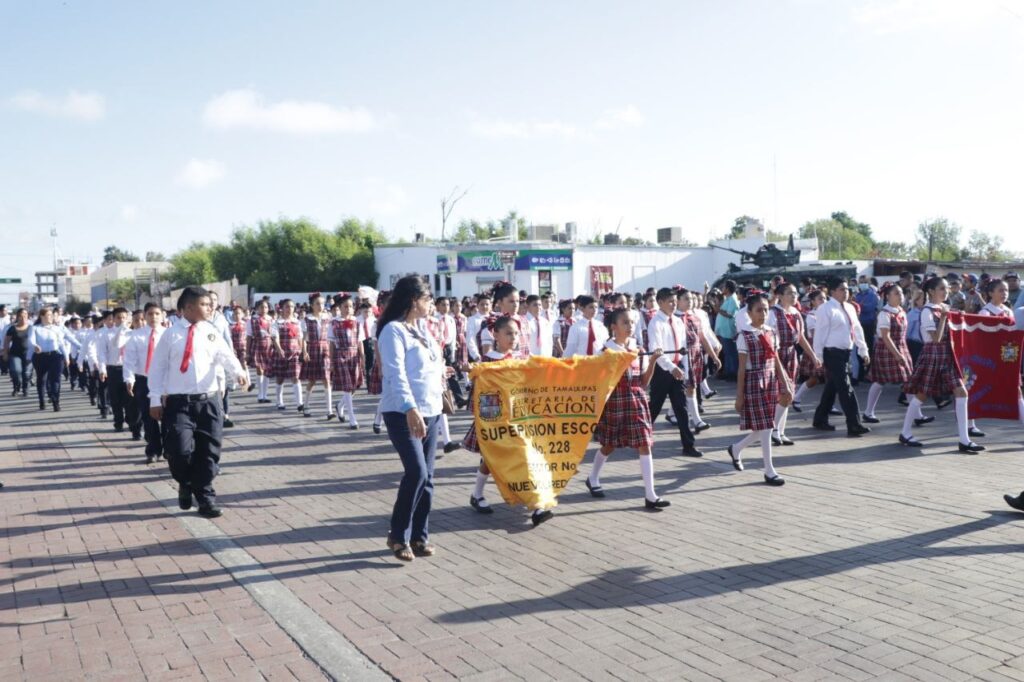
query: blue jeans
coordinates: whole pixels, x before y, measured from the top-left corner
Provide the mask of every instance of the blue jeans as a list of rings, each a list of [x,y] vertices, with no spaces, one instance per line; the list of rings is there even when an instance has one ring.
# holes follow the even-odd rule
[[[25,393],[28,389],[30,364],[24,357],[18,355],[10,354],[8,360],[8,365],[11,377],[15,390]]]
[[[412,541],[428,541],[428,518],[432,503],[438,416],[424,418],[427,436],[423,439],[413,438],[410,433],[405,414],[400,412],[383,412],[383,418],[390,440],[398,452],[404,468],[404,474],[401,480],[390,523],[389,542],[408,543]]]

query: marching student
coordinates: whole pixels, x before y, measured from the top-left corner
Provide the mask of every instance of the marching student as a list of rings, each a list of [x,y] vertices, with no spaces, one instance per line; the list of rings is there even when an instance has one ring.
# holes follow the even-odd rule
[[[353,314],[353,299],[347,294],[340,298],[340,315],[331,322],[328,335],[331,351],[331,384],[341,395],[337,407],[337,415],[340,423],[350,422],[350,430],[357,430],[359,426],[354,409],[353,392],[362,384],[363,350],[360,334],[360,327]]]
[[[452,368],[454,373],[447,380],[447,389],[451,391],[456,406],[462,407],[468,403],[458,379],[458,368],[459,364],[457,356],[459,338],[457,321],[451,310],[451,301],[445,297],[439,297],[434,301],[435,313],[433,319],[438,341],[441,346],[446,365]],[[447,422],[446,415],[442,415],[442,421]]]
[[[647,396],[647,387],[654,372],[655,362],[663,353],[659,350],[651,355],[652,361],[644,371],[641,356],[637,356],[623,374],[606,403],[593,435],[602,447],[595,454],[593,464],[585,483],[592,496],[598,498],[606,497],[600,482],[601,469],[616,448],[623,447],[637,449],[645,493],[645,509],[659,510],[670,506],[670,502],[659,497],[655,491],[652,448],[653,440],[653,428]],[[634,335],[634,324],[627,310],[619,308],[608,312],[604,321],[610,337],[604,344],[603,350],[623,351],[637,354],[640,349]]]
[[[87,352],[89,339],[92,335],[94,322],[93,317],[87,315],[82,320],[82,325],[75,334],[80,346],[77,355],[77,361],[79,376],[79,390],[89,395],[91,404],[95,406],[95,387],[91,375],[91,371],[88,365]]]
[[[782,486],[785,482],[773,467],[771,432],[775,425],[775,406],[779,404],[788,405],[791,399],[793,388],[778,355],[778,341],[772,328],[765,324],[768,311],[768,298],[763,294],[755,294],[747,298],[747,311],[750,318],[750,329],[742,331],[737,335],[738,369],[737,394],[735,406],[740,416],[740,429],[751,431],[742,440],[729,446],[727,451],[737,472],[743,470],[742,449],[757,440],[761,442],[765,483],[772,486]]]
[[[908,382],[913,371],[913,362],[906,338],[907,326],[907,316],[903,306],[903,290],[896,282],[888,282],[882,286],[879,293],[884,303],[877,316],[876,328],[877,338],[874,342],[874,359],[869,369],[868,378],[872,382],[869,389],[866,408],[862,420],[867,423],[879,423],[876,411],[885,384],[896,384],[902,386]],[[917,426],[921,426],[934,420],[934,416],[926,418],[919,412],[914,421]]]
[[[284,382],[288,380],[292,381],[295,402],[300,411],[303,404],[302,385],[300,379],[302,350],[304,337],[302,326],[294,316],[295,306],[293,300],[285,298],[280,302],[281,314],[273,323],[270,332],[275,352],[271,374],[277,384],[277,410],[285,410],[284,397]]]
[[[1007,304],[1009,293],[1008,284],[1001,278],[992,278],[986,284],[984,293],[989,300],[978,312],[979,315],[999,317],[1007,317],[1014,320],[1014,312]],[[971,437],[984,437],[985,433],[978,429],[974,419],[970,419],[968,432]],[[1024,410],[1020,414],[1020,419],[1024,423]]]
[[[546,357],[553,357],[553,329],[552,324],[543,314],[541,307],[541,297],[534,295],[528,295],[526,301],[526,307],[527,311],[526,318],[530,355]]]
[[[368,395],[382,395],[383,389],[383,380],[381,362],[379,351],[377,328],[377,319],[375,318],[371,324],[370,330],[373,344],[374,362],[370,372],[367,377],[367,391]],[[372,426],[374,434],[380,434],[382,429],[383,419],[383,414],[382,410],[383,402],[378,400]]]
[[[675,314],[677,303],[675,290],[663,286],[655,295],[660,310],[652,319],[648,329],[648,352],[663,349],[664,353],[658,358],[651,383],[650,394],[650,405],[652,421],[656,421],[667,397],[675,414],[684,456],[702,457],[703,453],[696,448],[694,435],[689,426],[689,417],[684,386],[688,371],[688,356],[685,325]]]
[[[219,295],[214,291],[209,291],[213,313],[212,317],[209,321],[216,327],[223,337],[228,346],[233,348],[233,341],[230,328],[230,322],[222,310],[219,304]],[[225,428],[232,428],[234,424],[230,417],[229,394],[231,390],[231,385],[220,373],[222,402],[224,416],[223,423]]]
[[[492,321],[494,317],[503,316],[512,318],[516,324],[517,332],[515,345],[512,351],[516,358],[523,359],[529,357],[529,343],[522,318],[518,315],[519,305],[519,293],[512,284],[505,282],[497,282],[492,289],[492,312],[488,319]],[[482,355],[491,348],[493,341],[491,329],[492,325],[482,324],[479,334],[479,348]]]
[[[801,401],[802,396],[810,389],[824,382],[824,367],[820,362],[820,357],[805,353],[800,360],[798,368],[798,378],[800,382],[790,409],[796,412],[802,412]],[[816,312],[825,302],[824,292],[818,288],[808,294],[808,310],[805,317],[805,334],[812,347],[817,321]],[[818,365],[813,361],[818,359]]]
[[[704,332],[713,350],[713,354],[719,358],[718,371],[722,368],[724,362],[722,358],[723,346],[714,332],[714,328],[705,306],[702,294],[694,294],[695,298],[691,310],[701,321]],[[717,391],[711,388],[708,382],[710,371],[705,362],[705,370],[701,382],[701,397],[706,400],[717,395]],[[647,334],[645,326],[642,334]],[[652,293],[651,298],[653,304],[654,297]],[[642,347],[647,347],[645,342]]]
[[[475,313],[467,319],[466,332],[465,336],[468,356],[470,362],[479,362],[481,357],[480,342],[482,337],[483,325],[484,321],[490,317],[491,309],[491,300],[489,296],[485,294],[478,294],[475,298],[477,304]]]
[[[123,349],[130,331],[128,324],[130,314],[127,309],[120,307],[113,310],[106,327],[100,334],[97,345],[97,351],[101,383],[105,383],[108,388],[110,403],[113,414],[115,432],[122,432],[126,422],[134,440],[141,440],[141,419],[134,401],[130,399],[124,379],[123,364]]]
[[[163,324],[163,310],[155,303],[150,302],[144,306],[144,316],[146,325],[130,334],[125,344],[124,363],[124,374],[128,393],[136,402],[141,418],[146,445],[145,452],[147,465],[163,455],[163,441],[160,424],[150,415],[149,375],[156,347],[165,331]]]
[[[813,347],[816,357],[820,358],[825,368],[826,382],[822,397],[816,410],[812,424],[817,430],[834,431],[836,426],[829,424],[828,418],[837,396],[846,418],[848,437],[860,437],[869,432],[869,428],[863,425],[857,397],[851,384],[851,353],[856,354],[864,367],[870,364],[870,355],[856,311],[849,301],[849,284],[841,278],[833,278],[829,286],[830,300],[815,311],[816,325]]]
[[[571,299],[560,300],[558,307],[559,316],[553,325],[553,357],[565,357],[565,347],[568,341],[569,332],[572,326],[575,322],[575,302]]]
[[[689,290],[682,288],[677,294],[677,304],[681,311],[681,318],[684,324],[686,333],[686,346],[689,360],[688,367],[689,371],[684,386],[692,430],[695,434],[712,427],[702,419],[698,408],[696,391],[704,380],[705,366],[705,354],[711,359],[717,370],[721,368],[721,363],[709,339],[707,328],[703,326],[702,319],[695,314],[693,309],[695,297]]]
[[[593,297],[582,295],[577,300],[582,317],[569,329],[567,341],[564,348],[563,357],[568,358],[577,355],[595,355],[600,351],[608,337],[607,328],[596,319],[598,308],[597,302]]]
[[[81,351],[81,344],[79,340],[80,332],[82,324],[81,319],[77,314],[73,314],[65,324],[65,330],[68,338],[66,341],[66,350],[69,359],[67,369],[70,389],[74,391],[76,387],[80,386],[84,389],[84,378],[81,374],[79,368],[78,357]]]
[[[91,404],[99,408],[101,420],[106,420],[108,412],[108,396],[106,376],[100,374],[99,357],[99,347],[110,324],[112,315],[110,311],[106,311],[93,317],[93,331],[87,340],[85,351],[90,372],[89,381]]]
[[[780,363],[791,386],[795,386],[798,378],[799,364],[796,351],[798,344],[815,367],[820,366],[820,362],[804,333],[803,317],[796,306],[797,294],[796,288],[790,283],[781,283],[775,289],[777,303],[771,309],[768,316],[768,325],[775,333],[778,344],[778,354]],[[794,445],[793,441],[786,436],[785,432],[788,416],[789,407],[778,404],[775,408],[775,426],[771,436],[773,445]]]
[[[300,380],[306,384],[306,393],[304,403],[299,407],[304,417],[311,417],[313,413],[309,408],[315,387],[318,382],[324,386],[326,405],[326,420],[331,420],[336,416],[332,393],[332,350],[330,339],[333,321],[328,313],[324,310],[324,298],[319,291],[309,295],[310,310],[303,323],[305,325]]]
[[[915,365],[910,379],[904,387],[905,394],[913,395],[908,406],[899,442],[907,447],[922,447],[922,443],[914,438],[911,428],[912,421],[920,414],[920,408],[926,396],[939,396],[953,394],[954,398],[959,440],[958,451],[974,454],[986,448],[971,441],[969,432],[967,395],[952,348],[947,328],[948,307],[944,302],[947,296],[948,285],[944,278],[936,276],[926,280],[923,288],[928,301],[921,315],[921,333],[925,340],[925,344]]]
[[[249,364],[256,369],[256,379],[258,386],[258,403],[269,403],[268,390],[270,375],[273,369],[274,359],[274,349],[271,331],[274,323],[274,318],[269,314],[270,306],[268,300],[262,299],[257,304],[254,316],[249,322],[248,340]]]
[[[151,417],[163,425],[164,451],[172,476],[179,485],[179,507],[184,510],[192,508],[194,496],[200,516],[213,519],[223,514],[217,505],[213,481],[219,469],[223,428],[222,402],[217,392],[219,387],[218,368],[222,370],[227,380],[236,380],[243,389],[248,385],[249,379],[228,343],[207,319],[212,317],[212,305],[208,294],[203,288],[191,286],[185,288],[177,303],[181,318],[162,335],[155,348],[150,366],[149,384]]]
[[[360,334],[362,339],[364,360],[364,376],[369,376],[375,361],[374,350],[374,344],[375,340],[372,333],[375,317],[371,303],[367,300],[362,300],[357,307],[357,314],[356,318],[360,328]],[[332,308],[332,319],[340,313],[340,308],[336,313]]]
[[[28,347],[33,353],[33,361],[36,368],[36,382],[39,399],[39,410],[45,410],[44,392],[49,397],[54,412],[60,411],[60,397],[63,369],[68,363],[68,354],[67,343],[78,344],[77,339],[73,339],[64,327],[53,322],[54,310],[49,307],[44,307],[40,311],[35,325],[31,326],[28,333]]]
[[[515,320],[508,316],[500,316],[489,320],[491,337],[495,348],[486,350],[481,362],[489,362],[517,358],[513,349],[518,339],[518,329]],[[493,509],[484,497],[484,488],[490,473],[485,461],[481,458],[470,502],[471,508],[480,513],[487,514],[493,513]],[[463,447],[472,452],[479,453],[475,419],[463,441]],[[534,528],[554,516],[550,509],[537,509],[532,511],[531,520]]]
[[[233,307],[233,319],[230,326],[231,344],[237,358],[244,370],[248,373],[249,356],[248,347],[249,331],[250,327],[249,322],[246,318],[245,310],[241,305],[236,303]],[[253,387],[250,383],[249,390],[251,391]]]

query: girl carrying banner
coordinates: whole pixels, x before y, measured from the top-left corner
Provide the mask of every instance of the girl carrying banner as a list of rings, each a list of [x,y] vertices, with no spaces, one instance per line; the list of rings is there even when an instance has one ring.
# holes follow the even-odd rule
[[[510,351],[515,359],[524,359],[529,357],[529,348],[528,337],[525,327],[517,313],[519,309],[519,292],[510,282],[499,282],[494,285],[492,293],[493,311],[491,319],[499,317],[510,317],[515,324],[515,337],[514,346]],[[479,347],[482,355],[493,346],[493,334],[488,324],[482,324],[479,334]]]
[[[903,290],[896,282],[889,282],[882,286],[880,293],[885,303],[877,318],[877,338],[874,343],[874,358],[869,369],[868,377],[872,383],[868,393],[867,404],[862,420],[867,423],[879,423],[875,412],[885,384],[897,384],[901,386],[909,381],[913,371],[913,360],[906,340],[907,318],[903,308]],[[920,426],[934,421],[934,417],[925,418],[922,412],[915,416],[914,424]]]
[[[739,357],[737,391],[735,406],[740,415],[740,428],[751,432],[738,442],[729,446],[727,450],[735,469],[740,472],[744,469],[741,456],[742,449],[756,440],[760,439],[764,466],[764,482],[772,486],[782,486],[786,482],[777,473],[773,466],[771,432],[775,425],[775,405],[787,406],[790,402],[793,390],[788,375],[779,358],[778,343],[774,331],[765,324],[768,311],[768,301],[766,295],[759,293],[747,297],[747,309],[750,321],[750,328],[740,332],[737,337],[737,348]]]
[[[516,358],[513,349],[517,341],[519,330],[515,319],[506,315],[489,320],[490,327],[489,331],[493,347],[483,354],[482,363]],[[470,506],[480,514],[493,514],[493,509],[484,497],[484,487],[491,472],[481,457],[480,465],[477,473],[473,492],[470,501]],[[480,453],[477,437],[475,419],[463,441],[463,447],[472,452]],[[530,518],[534,528],[554,516],[552,510],[534,509]],[[473,398],[471,389],[471,403]]]
[[[820,367],[820,361],[816,356],[810,343],[804,334],[803,318],[797,306],[797,291],[793,284],[784,282],[778,285],[775,290],[777,302],[770,310],[767,324],[775,333],[778,343],[778,354],[781,365],[791,386],[795,386],[798,378],[799,362],[796,351],[798,344],[812,367]],[[780,404],[776,405],[773,431],[771,436],[773,445],[788,446],[795,443],[785,435],[789,408]]]
[[[607,401],[595,431],[595,437],[602,447],[595,454],[591,472],[584,482],[594,498],[605,498],[600,482],[600,470],[617,447],[635,448],[638,452],[645,493],[645,509],[658,510],[670,506],[670,502],[657,496],[654,486],[653,457],[651,451],[653,440],[653,428],[646,390],[654,371],[654,361],[663,354],[659,348],[651,356],[652,360],[644,371],[639,355],[623,374]],[[626,309],[614,309],[604,316],[610,338],[605,342],[603,350],[637,352],[639,348],[633,333],[634,324]]]
[[[1014,321],[1014,311],[1006,305],[1009,294],[1008,286],[1003,279],[991,279],[987,286],[987,292],[990,301],[978,311],[980,315],[999,317],[1008,317]],[[1024,397],[1018,396],[1018,419],[1024,424]],[[978,434],[982,433],[975,428],[974,419],[969,424]]]
[[[911,424],[920,412],[921,405],[927,396],[954,395],[959,440],[958,451],[973,454],[985,450],[984,446],[975,443],[970,439],[967,411],[967,395],[953,351],[947,328],[948,307],[945,303],[948,287],[946,280],[941,277],[933,277],[924,283],[923,289],[928,300],[921,314],[921,332],[925,343],[909,381],[904,386],[905,393],[913,396],[907,409],[903,427],[898,442],[909,447],[923,447],[922,443],[913,437]]]

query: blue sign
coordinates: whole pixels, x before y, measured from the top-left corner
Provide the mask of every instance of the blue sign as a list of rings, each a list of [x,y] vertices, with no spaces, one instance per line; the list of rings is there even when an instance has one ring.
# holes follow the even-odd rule
[[[532,270],[569,270],[573,266],[572,250],[559,250],[557,251],[520,251],[515,260],[515,270],[519,271]]]

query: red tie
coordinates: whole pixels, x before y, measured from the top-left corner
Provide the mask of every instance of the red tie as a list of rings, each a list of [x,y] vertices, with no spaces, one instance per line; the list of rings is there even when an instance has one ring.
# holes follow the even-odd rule
[[[148,343],[147,352],[146,362],[145,367],[145,374],[148,376],[152,358],[153,356],[155,340],[155,327],[151,332]]]
[[[364,332],[364,337],[365,339],[369,339],[368,323],[368,318],[364,316],[364,322],[363,326]]]
[[[193,353],[193,342],[195,323],[189,326],[182,362],[180,368],[180,372],[183,373],[187,372]]]
[[[596,338],[593,326],[593,321],[591,320],[588,324],[587,352],[588,356],[593,354],[594,345]]]
[[[841,307],[844,313],[847,318],[850,328],[850,334],[851,342],[855,345],[855,337],[852,319],[844,303],[840,303],[840,307]]]

